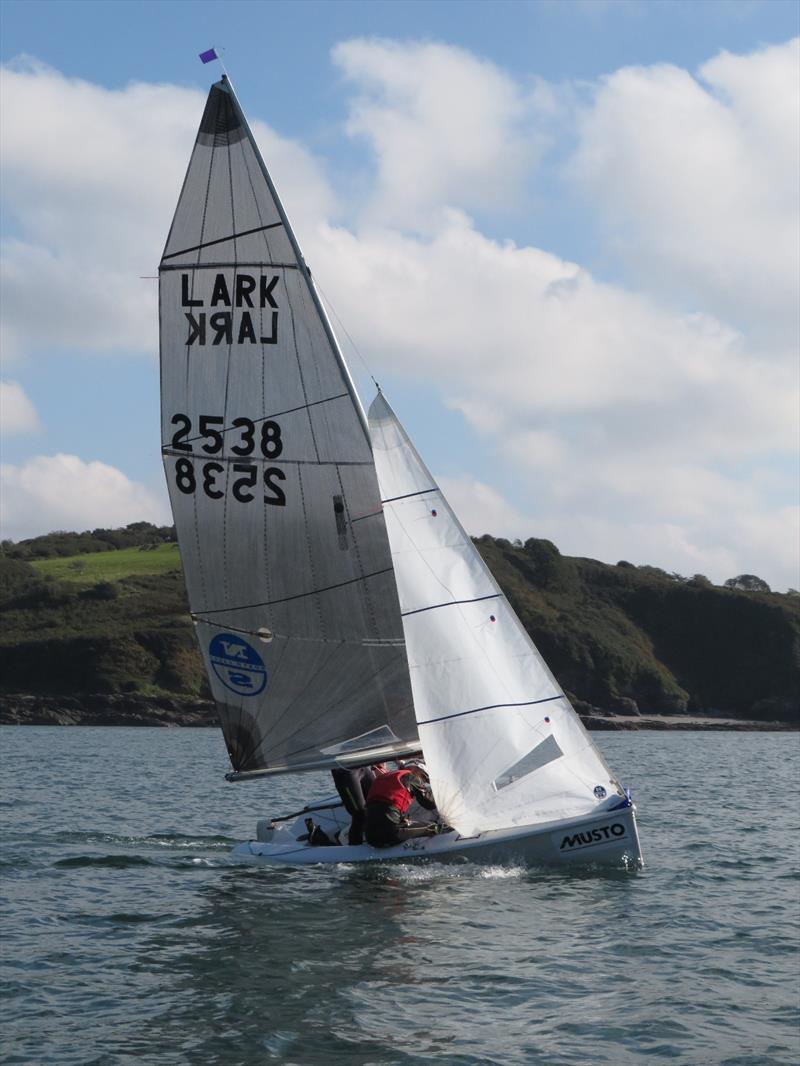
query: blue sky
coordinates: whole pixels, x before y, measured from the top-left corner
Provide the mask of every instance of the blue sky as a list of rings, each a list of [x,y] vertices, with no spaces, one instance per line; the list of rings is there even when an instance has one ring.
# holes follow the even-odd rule
[[[790,0],[440,3],[4,2],[1,34],[5,108],[3,208],[4,333],[3,535],[17,539],[55,528],[83,528],[168,515],[159,458],[155,299],[155,270],[214,66],[201,66],[196,53],[217,44],[292,216],[314,274],[472,533],[550,537],[566,553],[644,562],[721,581],[737,572],[757,572],[778,588],[800,584],[797,567],[797,47],[800,7]],[[344,347],[360,386],[370,384],[344,336]]]

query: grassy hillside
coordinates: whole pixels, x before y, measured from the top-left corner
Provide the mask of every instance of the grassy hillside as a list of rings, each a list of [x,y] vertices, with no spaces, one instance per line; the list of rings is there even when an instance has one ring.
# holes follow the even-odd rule
[[[685,579],[657,569],[563,557],[550,542],[532,539],[523,544],[484,536],[476,544],[557,678],[582,712],[604,711],[620,714],[716,714],[800,722],[800,596],[713,586],[704,577]],[[178,549],[170,531],[139,523],[120,531],[99,530],[90,535],[62,533],[13,546],[0,557],[0,692],[69,696],[89,693],[198,696],[209,695],[186,602]],[[89,542],[102,547],[87,551]]]
[[[92,557],[92,566],[84,570],[72,569],[73,562],[87,560],[84,556],[38,564],[0,558],[0,678],[0,692],[69,694],[122,692],[147,694],[170,693],[193,695],[207,694],[204,671],[196,648],[177,549],[169,547],[156,552],[118,551],[112,568],[105,567],[106,555]],[[63,565],[69,578],[60,581],[47,570]]]
[[[69,583],[87,589],[99,582],[116,582],[126,578],[180,572],[181,565],[177,542],[141,547],[115,550],[98,553],[32,560],[31,565],[41,577]]]

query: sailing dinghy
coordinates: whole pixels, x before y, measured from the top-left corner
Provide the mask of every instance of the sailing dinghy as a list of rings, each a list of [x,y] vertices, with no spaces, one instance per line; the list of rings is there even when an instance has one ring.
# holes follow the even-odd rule
[[[434,797],[449,831],[391,847],[311,845],[308,839],[308,818],[336,840],[350,822],[337,797],[310,805],[293,821],[259,822],[256,840],[237,846],[233,855],[250,861],[295,864],[426,859],[500,862],[640,864],[641,858],[633,803],[603,759],[380,391],[366,417],[308,268],[227,76],[210,91],[160,266],[162,451],[193,621],[233,769],[227,779],[236,782],[272,774],[359,766],[423,751]]]

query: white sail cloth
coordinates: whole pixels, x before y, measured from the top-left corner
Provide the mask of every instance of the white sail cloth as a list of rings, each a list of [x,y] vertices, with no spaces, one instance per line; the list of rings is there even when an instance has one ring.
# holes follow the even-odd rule
[[[400,600],[416,718],[434,793],[441,813],[463,835],[584,815],[602,804],[607,795],[622,791],[468,536],[441,493],[382,394],[370,406],[369,423]]]
[[[228,80],[212,86],[160,267],[162,450],[192,615],[234,770],[244,773],[328,766],[411,750],[418,744],[395,584],[366,421],[293,233]]]

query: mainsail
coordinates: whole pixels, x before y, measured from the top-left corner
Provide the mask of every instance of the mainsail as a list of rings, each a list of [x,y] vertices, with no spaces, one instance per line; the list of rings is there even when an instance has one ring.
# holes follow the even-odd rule
[[[369,421],[398,586],[419,734],[438,807],[447,821],[467,837],[483,831],[535,824],[586,814],[623,792],[381,393],[370,406]]]
[[[211,89],[160,267],[162,450],[192,615],[234,770],[242,774],[330,766],[411,751],[418,744],[395,580],[366,421],[348,373],[285,214],[229,82],[225,77]]]

